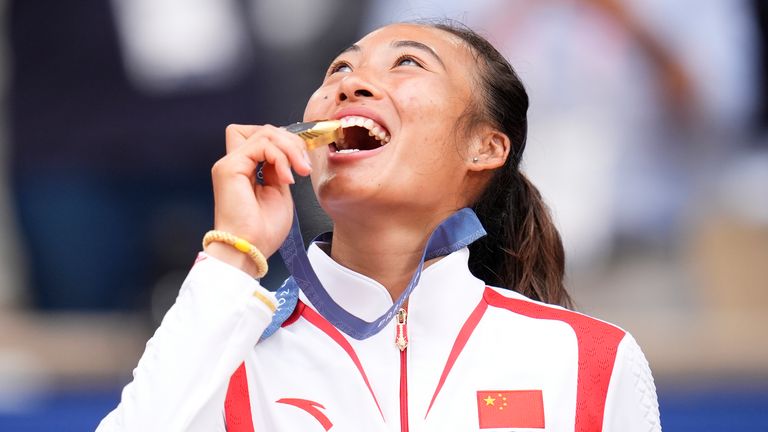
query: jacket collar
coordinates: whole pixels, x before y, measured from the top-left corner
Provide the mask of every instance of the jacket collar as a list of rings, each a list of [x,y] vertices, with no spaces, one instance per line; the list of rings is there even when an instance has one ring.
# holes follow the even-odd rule
[[[424,270],[419,283],[409,299],[409,310],[435,310],[439,311],[449,310],[454,313],[466,308],[473,309],[482,294],[484,284],[470,273],[468,269],[469,252],[466,247],[444,257]],[[367,321],[373,321],[387,311],[393,304],[393,300],[384,286],[369,277],[353,271],[336,262],[314,242],[308,250],[308,257],[320,281],[333,299],[342,307],[354,315]],[[307,302],[306,298],[302,296],[302,301]]]

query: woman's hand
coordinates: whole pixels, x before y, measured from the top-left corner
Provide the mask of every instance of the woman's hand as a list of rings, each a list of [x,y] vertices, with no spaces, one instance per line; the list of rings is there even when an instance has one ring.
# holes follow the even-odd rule
[[[295,182],[291,168],[299,175],[306,176],[312,171],[306,152],[304,141],[296,135],[274,126],[231,125],[226,128],[226,155],[213,165],[212,174],[215,208],[214,229],[231,233],[252,243],[267,257],[271,256],[283,242],[292,224],[293,206],[289,185]],[[205,248],[208,254],[252,274],[256,274],[255,266],[246,255],[225,244],[214,242]],[[257,167],[263,161],[263,185],[256,183]]]

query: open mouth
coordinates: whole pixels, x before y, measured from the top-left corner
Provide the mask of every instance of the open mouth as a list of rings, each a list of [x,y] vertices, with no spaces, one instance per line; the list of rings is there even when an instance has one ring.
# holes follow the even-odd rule
[[[330,144],[331,151],[338,153],[353,153],[363,151],[375,150],[385,145],[390,141],[391,137],[387,130],[373,120],[369,118],[358,116],[348,116],[340,119],[341,124],[343,131],[343,136],[335,142]]]

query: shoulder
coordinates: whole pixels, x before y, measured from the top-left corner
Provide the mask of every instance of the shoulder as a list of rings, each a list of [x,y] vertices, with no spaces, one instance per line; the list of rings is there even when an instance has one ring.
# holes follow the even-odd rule
[[[579,362],[580,373],[593,380],[600,380],[606,386],[611,375],[614,364],[622,359],[620,355],[624,345],[631,344],[636,344],[626,331],[615,325],[593,317],[558,306],[535,301],[509,290],[492,287],[486,287],[483,297],[489,308],[494,308],[512,316],[521,316],[533,321],[525,327],[533,330],[536,321],[550,324],[554,322],[559,323],[560,334],[575,339]]]
[[[642,351],[632,335],[616,325],[578,312],[532,300],[516,292],[496,287],[486,287],[483,297],[489,308],[496,308],[507,313],[536,320],[554,320],[567,324],[576,336],[578,351],[578,368],[577,393],[581,406],[578,421],[597,428],[603,423],[606,431],[659,431],[660,427],[655,387],[648,363]]]
[[[627,333],[620,344],[615,360],[611,378],[606,397],[604,420],[604,431],[609,432],[617,431],[626,432],[660,432],[661,428],[658,402],[654,380],[649,364],[640,347],[631,334]]]
[[[519,293],[506,289],[488,286],[484,292],[483,297],[488,306],[506,311],[512,314],[524,316],[531,319],[559,321],[569,325],[573,330],[580,342],[587,342],[583,339],[600,339],[601,343],[611,343],[616,346],[623,339],[627,332],[618,326],[582,313],[566,309],[560,306],[545,303],[528,298]]]

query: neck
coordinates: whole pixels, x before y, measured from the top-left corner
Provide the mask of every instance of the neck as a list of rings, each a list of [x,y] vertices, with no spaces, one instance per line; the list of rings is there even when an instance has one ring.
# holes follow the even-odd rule
[[[425,245],[431,233],[440,222],[452,213],[448,212],[441,217],[425,219],[415,218],[411,215],[402,219],[390,213],[377,217],[356,217],[351,220],[335,220],[331,257],[340,264],[354,271],[367,276],[382,284],[387,289],[394,300],[405,290],[421,259]],[[434,259],[424,265],[425,267],[438,260]]]

